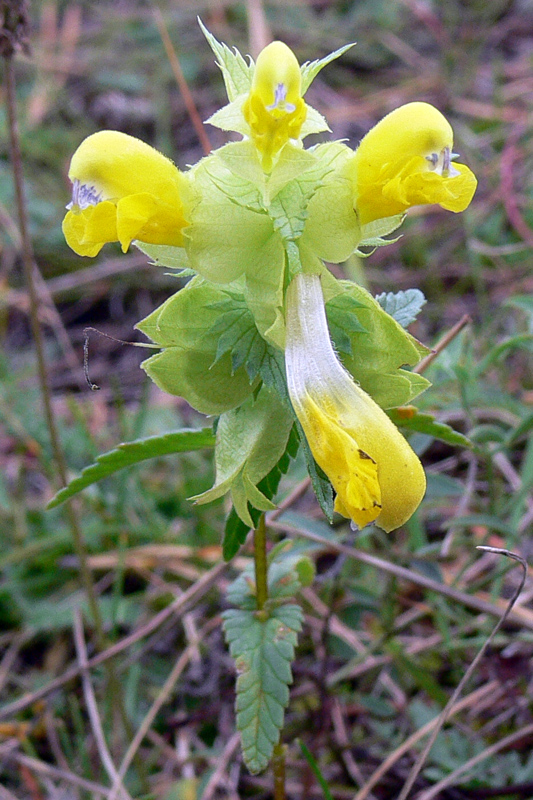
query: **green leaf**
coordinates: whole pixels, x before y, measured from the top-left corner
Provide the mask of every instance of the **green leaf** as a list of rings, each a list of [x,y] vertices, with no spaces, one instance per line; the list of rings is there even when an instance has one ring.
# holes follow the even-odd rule
[[[65,488],[61,489],[49,503],[47,508],[54,508],[92,484],[115,473],[120,470],[148,459],[176,453],[193,451],[215,446],[215,436],[210,428],[200,430],[183,430],[120,444],[114,449],[98,456],[96,462],[84,469],[79,477],[72,480]]]
[[[327,303],[326,307],[329,331],[338,351],[340,351],[349,355],[353,355],[352,346],[352,334],[366,331],[359,321],[355,313],[356,309],[361,308],[362,304],[354,297],[342,294],[333,298]]]
[[[333,800],[333,797],[330,791],[327,783],[320,769],[316,760],[307,747],[303,742],[299,741],[300,748],[302,753],[309,765],[323,791],[324,796],[324,800]]]
[[[302,95],[304,95],[312,82],[319,72],[327,65],[334,60],[338,58],[355,45],[355,42],[343,46],[334,51],[321,59],[310,62],[306,62],[301,65],[302,87]]]
[[[209,32],[200,19],[198,21],[201,29],[217,59],[217,65],[221,69],[229,101],[235,100],[237,96],[250,91],[254,68],[254,64],[251,58],[249,63],[245,60],[237,49],[232,50],[226,45],[220,42]]]
[[[201,503],[211,502],[231,490],[233,503],[239,516],[250,528],[254,524],[248,509],[248,503],[261,510],[268,510],[274,507],[270,500],[256,487],[278,462],[285,451],[292,426],[292,416],[276,393],[263,386],[255,398],[251,397],[239,407],[222,415],[218,424],[216,438],[216,481],[211,489],[191,499]]]
[[[187,254],[184,248],[165,245],[148,244],[141,242],[135,242],[136,247],[149,257],[154,265],[164,267],[178,271],[183,275],[195,275],[194,271],[190,269],[190,266]]]
[[[238,673],[236,688],[236,707],[237,727],[240,732],[244,760],[251,773],[257,774],[268,766],[274,747],[278,742],[284,719],[284,712],[289,700],[289,686],[292,682],[291,664],[303,617],[301,608],[293,604],[285,604],[271,611],[267,620],[259,618],[253,610],[231,609],[223,613],[225,635]]]
[[[423,413],[413,406],[405,406],[400,408],[390,409],[386,412],[393,422],[399,427],[403,429],[425,434],[453,446],[461,446],[471,449],[474,444],[465,436],[444,423],[438,421],[431,415],[427,413]]]
[[[401,214],[390,217],[375,220],[362,226],[361,231],[361,237],[355,252],[359,257],[365,258],[372,254],[378,247],[388,245],[399,240],[400,236],[392,239],[385,239],[384,237],[393,232],[402,224],[405,218],[405,214]],[[363,250],[360,248],[371,248],[368,250]]]
[[[319,146],[313,150],[319,162],[330,167],[330,171],[324,175],[322,183],[310,200],[307,207],[307,220],[302,238],[302,245],[327,262],[338,263],[345,261],[354,251],[361,239],[361,230],[354,207],[352,183],[345,173],[353,153],[346,145],[340,142],[330,142]]]
[[[427,301],[423,293],[418,288],[413,288],[405,291],[382,293],[375,298],[382,308],[400,324],[404,328],[414,321]]]
[[[337,281],[337,295],[331,293],[326,307],[329,307],[334,298],[338,304],[339,290],[359,303],[359,307],[354,306],[353,311],[364,331],[352,331],[343,326],[344,335],[351,340],[352,354],[346,354],[346,347],[343,347],[342,360],[344,365],[370,396],[384,409],[405,405],[431,384],[423,376],[404,369],[404,365],[414,365],[429,351],[397,323],[364,288],[352,283],[343,281]],[[332,291],[334,281],[330,281],[327,288]]]
[[[258,484],[258,488],[267,498],[271,499],[275,496],[282,476],[287,472],[291,459],[296,456],[299,445],[299,440],[294,427],[290,433],[285,451],[278,462],[272,469]],[[251,528],[242,521],[232,506],[226,521],[223,544],[223,556],[226,561],[230,560],[237,552],[239,548],[244,542]],[[252,520],[254,529],[257,526],[261,512],[257,509],[249,507],[250,516]]]
[[[229,299],[217,305],[221,312],[218,319],[210,330],[210,335],[218,340],[215,362],[219,360],[225,353],[230,353],[233,372],[244,365],[252,383],[259,373],[268,345],[259,333],[253,317],[245,302],[238,299]]]
[[[280,398],[288,408],[292,409],[286,380],[286,376],[284,356],[282,352],[271,347],[269,347],[262,362],[260,370],[260,374],[265,386],[276,390]]]

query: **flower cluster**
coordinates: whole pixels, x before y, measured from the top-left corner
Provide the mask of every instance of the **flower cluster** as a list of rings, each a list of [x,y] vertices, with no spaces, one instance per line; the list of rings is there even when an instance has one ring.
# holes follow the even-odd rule
[[[106,242],[118,241],[124,251],[133,242],[162,266],[193,271],[196,276],[137,326],[162,349],[142,366],[162,389],[185,398],[196,410],[218,416],[215,486],[196,500],[204,503],[230,491],[236,512],[247,525],[252,525],[251,509],[266,510],[274,506],[263,484],[286,452],[295,423],[306,448],[335,491],[334,509],[361,527],[373,522],[389,532],[411,517],[425,492],[425,477],[419,459],[385,411],[410,402],[428,383],[405,367],[416,364],[425,350],[366,291],[352,283],[336,280],[323,262],[340,263],[364,246],[380,246],[401,223],[405,211],[413,205],[435,204],[458,213],[469,205],[477,183],[470,169],[454,160],[452,128],[440,112],[428,103],[414,101],[391,112],[365,136],[355,151],[342,142],[331,142],[304,149],[304,137],[328,129],[325,119],[303,100],[308,87],[321,68],[347,48],[301,67],[287,45],[275,41],[261,52],[255,65],[205,33],[224,75],[229,103],[208,120],[215,126],[242,134],[242,141],[227,144],[182,174],[165,156],[137,139],[116,131],[102,131],[87,138],[74,154],[69,173],[74,191],[63,226],[67,242],[79,255],[95,256]]]

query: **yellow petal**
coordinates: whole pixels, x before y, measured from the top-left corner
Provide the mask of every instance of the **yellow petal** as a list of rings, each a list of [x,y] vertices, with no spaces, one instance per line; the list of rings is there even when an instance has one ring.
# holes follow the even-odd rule
[[[181,246],[183,242],[182,230],[187,224],[184,214],[181,196],[185,180],[171,161],[153,148],[138,139],[116,131],[101,131],[84,140],[72,158],[69,175],[73,183],[73,196],[64,226],[68,242],[76,252],[86,255],[96,254],[104,243],[119,240],[125,252],[134,238],[149,243]]]
[[[117,131],[104,130],[87,137],[74,153],[69,170],[69,177],[72,182],[79,181],[80,185],[91,186],[103,194],[103,199],[116,200],[129,195],[149,191],[159,202],[182,208],[179,189],[180,177],[178,169],[168,158],[141,140]]]
[[[243,114],[250,127],[252,139],[261,155],[263,168],[267,172],[271,171],[274,157],[290,139],[297,139],[307,114],[307,107],[301,95],[301,70],[294,54],[283,42],[275,41],[262,50],[258,57],[255,67],[251,90],[243,106]]]
[[[350,168],[354,189],[354,204],[361,223],[401,213],[413,205],[435,203],[453,211],[462,211],[468,206],[473,196],[477,183],[473,174],[467,167],[450,161],[453,142],[453,131],[444,116],[432,106],[426,103],[415,102],[404,105],[387,115],[363,138],[353,158]]]
[[[381,491],[378,479],[378,469],[375,461],[359,448],[357,443],[339,424],[338,420],[330,416],[309,396],[303,399],[300,417],[311,450],[316,461],[329,478],[336,493],[335,510],[347,517],[351,518],[361,528],[375,520],[381,510]]]
[[[116,206],[112,203],[108,201],[103,201],[97,205],[89,207],[80,212],[78,216],[85,222],[85,230],[83,238],[83,244],[99,244],[117,241],[117,221]]]
[[[294,410],[301,424],[313,456],[330,480],[337,494],[335,505],[336,510],[349,517],[360,527],[373,521],[387,532],[400,526],[413,514],[424,496],[426,484],[424,471],[418,458],[405,439],[383,410],[354,381],[337,359],[329,337],[319,276],[299,274],[288,287],[286,323],[287,339],[285,356],[288,388]]]
[[[86,222],[81,215],[69,210],[63,221],[62,228],[65,239],[70,248],[76,253],[81,256],[95,257],[99,253],[103,246],[103,242],[96,244],[87,244],[84,240],[86,226]]]

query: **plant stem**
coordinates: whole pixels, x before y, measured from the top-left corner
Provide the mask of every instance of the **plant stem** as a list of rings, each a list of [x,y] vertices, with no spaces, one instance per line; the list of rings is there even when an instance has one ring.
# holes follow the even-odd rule
[[[279,742],[274,748],[272,763],[272,766],[274,778],[274,800],[286,800],[285,781],[286,747]]]
[[[266,543],[266,530],[265,515],[262,513],[254,533],[254,557],[257,611],[263,611],[268,598],[268,567]],[[274,800],[286,800],[285,781],[285,766],[286,750],[284,745],[278,743],[274,748],[272,760],[272,767],[274,782]]]
[[[258,610],[262,610],[268,598],[268,581],[267,577],[268,571],[266,545],[266,531],[265,516],[263,513],[260,518],[256,529],[254,532],[254,562],[255,568],[256,600]]]

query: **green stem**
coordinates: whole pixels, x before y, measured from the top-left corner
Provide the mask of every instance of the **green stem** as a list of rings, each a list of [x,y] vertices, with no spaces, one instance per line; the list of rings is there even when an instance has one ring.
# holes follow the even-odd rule
[[[279,742],[274,748],[272,763],[272,766],[274,778],[274,800],[286,800],[285,781],[286,747]]]
[[[268,571],[266,544],[266,532],[265,517],[263,513],[260,518],[256,529],[254,532],[254,561],[255,569],[256,599],[258,611],[263,609],[268,598],[268,581],[267,577]]]
[[[266,532],[265,515],[262,513],[254,533],[254,558],[257,608],[259,612],[265,613],[264,608],[268,598],[268,567],[266,543]],[[274,782],[274,800],[286,800],[285,781],[285,772],[286,750],[284,745],[278,743],[274,748],[272,760],[272,767]]]

